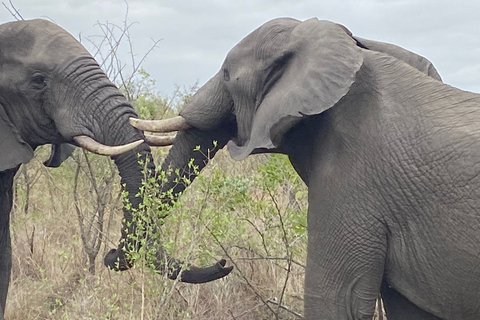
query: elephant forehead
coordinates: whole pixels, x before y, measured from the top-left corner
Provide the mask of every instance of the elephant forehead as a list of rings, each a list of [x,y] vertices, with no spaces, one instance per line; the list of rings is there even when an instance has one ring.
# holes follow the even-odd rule
[[[36,40],[33,34],[28,32],[18,32],[17,30],[7,29],[4,33],[3,28],[0,31],[0,51],[2,60],[7,59],[11,55],[21,57],[25,57],[29,55],[33,48],[35,44]]]
[[[42,56],[48,59],[55,59],[61,56],[65,56],[65,53],[69,51],[82,54],[87,53],[86,49],[67,32],[60,27],[50,22],[43,20],[31,20],[27,21],[19,21],[5,24],[0,27],[0,57],[2,61],[15,60],[24,60],[29,57],[38,61]]]
[[[300,21],[293,19],[281,18],[279,19],[271,20],[258,28],[244,38],[231,50],[227,56],[227,60],[244,59],[249,56],[250,56],[256,59],[263,59],[268,58],[277,53],[283,48],[291,32],[300,22]]]

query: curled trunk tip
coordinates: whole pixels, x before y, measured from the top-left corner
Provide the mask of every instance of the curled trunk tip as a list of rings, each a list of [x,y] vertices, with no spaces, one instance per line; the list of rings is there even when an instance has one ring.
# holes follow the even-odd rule
[[[225,259],[220,260],[212,266],[208,267],[198,267],[190,265],[178,260],[168,257],[165,259],[162,257],[157,257],[157,261],[154,263],[155,269],[161,272],[166,271],[168,278],[173,280],[177,279],[181,282],[196,284],[205,283],[220,279],[230,274],[233,269],[233,266],[225,267],[226,263]],[[132,267],[132,263],[126,258],[125,253],[122,249],[111,249],[104,258],[104,264],[109,268],[116,271],[125,271]]]
[[[191,266],[188,270],[181,271],[179,281],[187,283],[191,283],[195,284],[204,283],[220,279],[226,276],[233,270],[233,266],[225,267],[226,263],[226,259],[220,259],[217,263],[210,267],[206,267],[202,268],[196,267]],[[175,279],[179,276],[177,275],[169,275],[169,279]]]

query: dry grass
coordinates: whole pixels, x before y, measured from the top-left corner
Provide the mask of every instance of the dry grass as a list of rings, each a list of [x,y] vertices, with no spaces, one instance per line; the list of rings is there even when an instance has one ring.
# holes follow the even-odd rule
[[[272,319],[301,319],[303,308],[304,263],[306,254],[306,189],[282,157],[273,161],[266,156],[256,156],[242,162],[232,161],[225,151],[220,152],[182,198],[182,203],[171,213],[163,227],[163,237],[175,257],[201,265],[209,265],[222,257],[236,268],[228,277],[211,283],[199,285],[185,284],[169,280],[145,267],[140,260],[132,270],[120,273],[107,270],[102,263],[104,254],[118,243],[122,215],[117,174],[105,206],[104,228],[101,234],[102,246],[95,262],[95,274],[91,272],[80,233],[79,221],[73,195],[76,166],[83,153],[76,151],[77,162],[70,159],[58,169],[45,169],[41,163],[47,153],[45,149],[26,167],[26,172],[18,173],[15,208],[12,213],[13,271],[6,312],[6,319]],[[79,206],[85,220],[95,218],[98,207],[89,172],[82,172],[77,183]],[[89,156],[98,188],[110,188],[110,183],[104,179],[115,169],[107,159]],[[159,153],[155,156],[160,162],[163,155]]]
[[[212,264],[216,259],[225,258],[236,267],[228,277],[208,284],[194,285],[171,281],[143,266],[140,260],[132,270],[120,273],[109,271],[102,264],[103,257],[110,248],[115,247],[119,237],[121,214],[117,174],[106,206],[101,249],[95,262],[95,274],[89,272],[88,259],[81,239],[76,208],[73,200],[75,161],[69,160],[57,169],[45,169],[40,162],[46,155],[45,148],[17,177],[17,189],[12,224],[14,258],[12,280],[7,303],[6,317],[10,320],[23,319],[301,319],[303,305],[303,287],[306,240],[304,221],[306,213],[306,189],[289,166],[283,166],[283,159],[272,163],[267,156],[257,156],[243,162],[234,162],[222,150],[182,198],[182,204],[172,212],[163,228],[165,241],[170,243],[174,256],[200,265]],[[82,173],[77,186],[81,210],[86,216],[97,208],[88,174]],[[112,168],[108,160],[93,156],[94,175],[100,188],[107,188],[109,184],[102,184]],[[76,160],[80,161],[81,153],[76,152]],[[273,182],[266,188],[262,183]],[[161,161],[162,154],[155,156]],[[24,185],[29,180],[29,189]]]
[[[259,163],[266,163],[266,156],[257,157],[245,162],[233,162],[222,152],[184,197],[183,205],[172,213],[164,227],[166,237],[173,237],[174,256],[201,264],[210,264],[220,257],[229,257],[236,267],[233,273],[224,279],[203,285],[188,285],[169,280],[138,263],[134,269],[121,273],[109,271],[102,264],[103,255],[118,241],[121,218],[121,205],[116,196],[118,189],[112,191],[112,201],[107,205],[102,247],[95,263],[95,275],[89,273],[86,254],[81,240],[73,195],[73,178],[76,162],[70,159],[60,169],[44,169],[40,163],[47,151],[41,149],[40,154],[26,167],[27,175],[19,174],[17,178],[17,195],[12,224],[14,260],[12,280],[7,303],[6,317],[11,320],[18,319],[276,319],[298,319],[294,313],[302,314],[305,247],[306,237],[295,238],[287,233],[288,241],[295,242],[286,248],[282,229],[275,217],[280,214],[286,221],[291,213],[291,199],[283,193],[284,185],[275,190],[275,200],[281,212],[275,212],[269,194],[260,188],[255,187],[245,193],[246,198],[230,202],[239,185],[229,183],[231,177],[251,183]],[[85,173],[79,184],[80,199],[93,202],[80,204],[85,212],[96,207]],[[99,170],[101,164],[95,164],[98,170],[97,179],[101,185],[103,171]],[[27,196],[25,183],[29,180],[28,210],[26,214]],[[300,214],[304,214],[305,203],[295,204],[300,207]],[[289,254],[296,263],[286,261]],[[207,203],[199,209],[198,202]],[[238,205],[238,210],[233,210],[231,205]],[[256,212],[257,208],[270,212]],[[249,205],[247,201],[253,200],[255,204]],[[221,247],[215,237],[223,242]],[[301,194],[298,201],[305,201]],[[266,222],[265,216],[272,220]]]

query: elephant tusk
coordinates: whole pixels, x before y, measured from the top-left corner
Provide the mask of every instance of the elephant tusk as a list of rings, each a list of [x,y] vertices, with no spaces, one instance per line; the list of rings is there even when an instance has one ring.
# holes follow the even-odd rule
[[[185,130],[191,128],[191,127],[187,122],[182,116],[177,116],[172,118],[161,120],[143,120],[134,118],[130,118],[130,124],[135,127],[139,129],[144,131],[164,133],[172,132],[176,131]]]
[[[96,154],[107,156],[113,156],[118,155],[124,153],[133,149],[139,145],[144,142],[144,140],[140,140],[130,143],[124,145],[116,146],[108,146],[101,144],[90,137],[83,135],[73,137],[73,139],[78,145],[87,150]]]
[[[151,146],[159,147],[172,145],[175,138],[175,136],[162,136],[150,135],[146,134],[145,137],[145,142]]]

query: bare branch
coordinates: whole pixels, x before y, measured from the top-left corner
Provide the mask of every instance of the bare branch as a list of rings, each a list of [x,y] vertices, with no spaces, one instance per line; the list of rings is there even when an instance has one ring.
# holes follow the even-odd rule
[[[3,2],[2,1],[3,6],[7,9],[12,16],[18,21],[24,20],[23,16],[20,14],[19,10],[16,9],[12,1],[13,0],[10,0],[9,3],[11,8],[10,8]]]
[[[258,260],[275,261],[290,261],[294,264],[305,269],[306,267],[305,265],[288,257],[268,257],[270,256],[264,257],[259,255],[259,257],[237,257],[237,260],[250,261]]]
[[[286,276],[278,304],[278,309],[280,309],[284,296],[288,282],[291,271],[292,263],[292,253],[290,249],[290,245],[288,239],[287,233],[283,219],[281,210],[279,205],[271,189],[267,187],[268,192],[270,197],[274,204],[276,209],[275,211],[278,215],[282,231],[282,234],[288,259],[287,260],[287,271]]]
[[[279,309],[282,309],[286,311],[300,319],[304,319],[304,317],[299,313],[294,311],[290,308],[286,306],[281,304],[276,298],[272,298],[267,300],[267,303],[269,303],[277,305]]]
[[[208,231],[212,236],[217,244],[222,250],[226,256],[231,262],[239,273],[242,278],[246,283],[252,290],[253,292],[271,312],[277,317],[277,313],[271,308],[267,302],[255,288],[248,279],[248,277],[246,277],[238,266],[235,260],[230,255],[227,250],[223,245],[215,234],[211,229],[206,226],[205,226]]]

